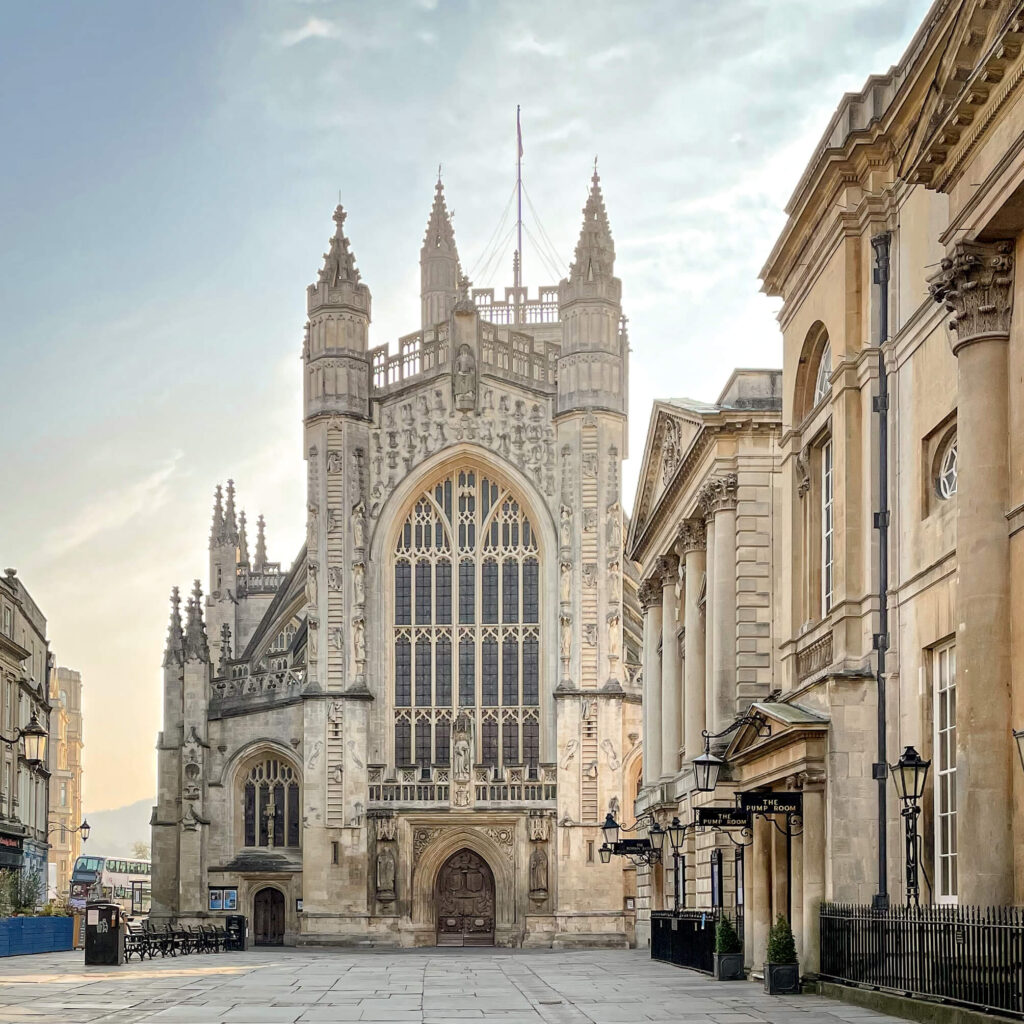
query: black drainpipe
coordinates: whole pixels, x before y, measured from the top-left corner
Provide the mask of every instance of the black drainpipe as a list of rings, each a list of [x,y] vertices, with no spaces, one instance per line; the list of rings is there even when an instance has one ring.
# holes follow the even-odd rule
[[[875,634],[873,640],[877,655],[876,683],[877,687],[877,757],[872,774],[878,785],[878,889],[873,898],[873,907],[882,911],[890,906],[887,885],[887,780],[888,776],[886,722],[886,653],[889,647],[888,605],[887,601],[888,579],[888,531],[890,518],[888,492],[888,424],[889,400],[888,383],[883,346],[888,339],[888,313],[891,234],[885,231],[871,238],[875,259],[873,279],[879,289],[878,394],[873,400],[873,409],[879,416],[879,509],[874,516],[874,528],[878,530],[879,560],[879,632]]]

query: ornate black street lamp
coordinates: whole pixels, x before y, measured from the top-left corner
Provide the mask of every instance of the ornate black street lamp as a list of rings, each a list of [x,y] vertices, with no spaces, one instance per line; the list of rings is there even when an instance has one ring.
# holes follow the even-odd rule
[[[23,727],[19,727],[11,739],[0,734],[0,741],[10,746],[14,746],[20,740],[24,739],[25,752],[24,757],[26,762],[32,767],[37,767],[45,762],[48,736],[46,729],[39,723],[34,711],[27,725]]]
[[[711,739],[718,739],[744,726],[754,727],[758,736],[771,734],[770,726],[763,718],[756,714],[748,714],[739,717],[723,730],[715,735],[706,730],[701,730],[705,746],[702,754],[694,758],[692,762],[695,778],[695,789],[700,792],[715,792],[722,768],[728,763],[711,753],[710,744]]]
[[[59,824],[51,824],[47,831],[47,836],[57,831],[62,830],[67,833],[80,833],[83,841],[84,842],[88,840],[91,828],[87,820],[84,818],[79,826],[74,828]]]
[[[902,807],[901,813],[905,823],[906,875],[906,897],[908,906],[919,904],[919,853],[918,818],[920,814],[919,803],[923,795],[930,762],[923,759],[913,746],[907,746],[897,762],[890,769]]]
[[[650,812],[645,812],[629,827],[621,827],[609,811],[601,828],[605,842],[598,850],[602,863],[609,863],[611,856],[625,856],[635,865],[645,864],[649,865],[660,861],[666,833],[654,819]],[[648,830],[648,838],[619,840],[619,831],[631,832],[646,826]]]

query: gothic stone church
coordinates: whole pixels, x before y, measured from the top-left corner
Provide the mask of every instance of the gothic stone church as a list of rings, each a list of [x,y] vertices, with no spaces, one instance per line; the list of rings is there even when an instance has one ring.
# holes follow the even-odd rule
[[[628,347],[610,231],[596,171],[569,277],[530,300],[525,289],[471,290],[462,272],[442,186],[438,182],[421,254],[421,330],[401,338],[397,355],[368,345],[371,293],[361,279],[338,206],[335,232],[316,283],[309,287],[303,357],[307,540],[289,572],[267,560],[262,519],[252,559],[233,485],[217,496],[210,549],[210,589],[204,599],[198,581],[182,618],[175,590],[166,654],[157,805],[152,816],[153,918],[195,921],[238,907],[257,942],[421,945],[624,945],[632,938],[632,868],[598,858],[604,814],[631,806],[640,774],[637,578],[624,557],[620,465],[626,453]]]

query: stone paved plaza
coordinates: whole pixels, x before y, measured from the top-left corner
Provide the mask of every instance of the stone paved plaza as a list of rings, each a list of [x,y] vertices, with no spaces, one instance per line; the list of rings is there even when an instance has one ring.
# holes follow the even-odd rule
[[[83,967],[81,952],[18,957],[0,961],[0,1022],[184,1022],[188,1024],[247,1024],[366,1021],[427,1024],[474,1021],[526,1024],[638,1024],[652,1022],[696,1024],[897,1024],[897,1019],[817,996],[767,997],[758,983],[716,983],[701,975],[651,961],[645,953],[634,951],[523,952],[486,950],[345,951],[281,949],[130,963],[122,968]]]

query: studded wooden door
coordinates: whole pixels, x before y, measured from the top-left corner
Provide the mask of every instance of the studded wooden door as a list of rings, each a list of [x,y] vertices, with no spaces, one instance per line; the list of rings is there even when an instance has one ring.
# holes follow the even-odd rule
[[[495,889],[493,875],[485,861],[472,851],[463,849],[450,857],[439,872],[436,890],[437,924],[437,945],[442,946],[478,946],[493,945],[495,922]]]
[[[254,939],[256,945],[282,945],[285,931],[285,912],[284,897],[279,890],[270,887],[259,890],[254,900]]]

